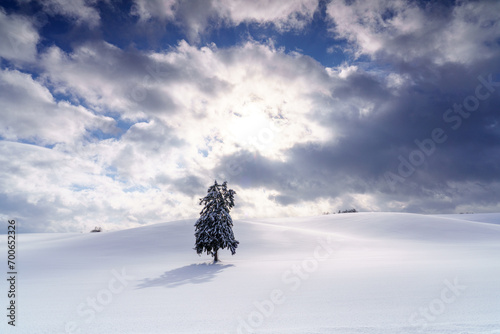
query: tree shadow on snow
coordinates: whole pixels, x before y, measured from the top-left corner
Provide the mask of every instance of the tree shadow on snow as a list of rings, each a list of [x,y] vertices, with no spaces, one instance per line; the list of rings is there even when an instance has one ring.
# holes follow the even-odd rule
[[[227,268],[235,266],[231,264],[226,265],[209,263],[203,263],[199,264],[193,264],[168,271],[156,278],[145,278],[142,283],[137,286],[138,289],[153,287],[161,287],[172,288],[186,284],[199,284],[211,281],[218,274]]]

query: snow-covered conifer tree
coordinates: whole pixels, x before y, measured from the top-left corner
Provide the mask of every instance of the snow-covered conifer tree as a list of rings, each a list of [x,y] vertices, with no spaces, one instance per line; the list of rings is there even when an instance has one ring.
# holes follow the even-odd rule
[[[200,254],[205,251],[214,257],[214,262],[218,262],[218,250],[226,248],[231,250],[233,256],[239,243],[234,237],[232,229],[233,223],[229,212],[234,205],[234,196],[236,193],[231,189],[227,190],[227,181],[220,185],[215,181],[214,185],[210,186],[208,190],[208,194],[200,200],[200,205],[205,205],[203,209],[200,213],[200,217],[195,224],[195,233],[196,241],[194,249]]]

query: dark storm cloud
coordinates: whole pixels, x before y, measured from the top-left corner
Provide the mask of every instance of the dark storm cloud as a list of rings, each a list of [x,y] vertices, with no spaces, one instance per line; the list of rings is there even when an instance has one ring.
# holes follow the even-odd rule
[[[347,184],[359,190],[363,187],[362,182],[355,180],[339,171],[336,167],[337,163],[331,151],[327,151],[323,148],[311,147],[306,145],[290,149],[289,154],[289,160],[285,162],[276,161],[264,157],[258,154],[242,153],[225,157],[216,170],[216,175],[224,176],[230,182],[244,188],[263,188],[279,191],[282,195],[275,197],[278,202],[285,205],[305,200],[310,200],[320,197],[334,197],[339,195],[347,189]]]
[[[233,174],[231,179],[243,187],[262,187],[279,191],[281,195],[276,197],[276,201],[283,205],[292,204],[302,200],[340,196],[344,193],[385,193],[387,199],[405,199],[409,205],[404,210],[423,212],[453,211],[457,206],[472,203],[485,206],[499,203],[493,186],[488,189],[487,184],[500,183],[500,90],[499,63],[482,63],[472,66],[451,64],[427,66],[420,71],[418,67],[398,65],[405,70],[398,73],[407,76],[408,82],[399,87],[388,87],[382,78],[364,73],[351,75],[339,86],[332,91],[330,104],[322,100],[323,108],[311,120],[340,128],[341,136],[336,142],[324,143],[297,144],[286,152],[287,162],[279,162],[267,159],[259,155],[239,154],[226,158],[218,169],[219,173]],[[359,106],[360,100],[372,104],[372,110],[363,116]],[[477,190],[472,195],[465,190],[472,183],[489,195],[481,196]],[[412,171],[410,175],[406,164],[402,170],[409,173],[399,174],[402,158]],[[397,178],[395,183],[388,182],[386,173],[393,173]],[[324,108],[330,108],[326,113]]]
[[[172,183],[177,190],[189,196],[197,196],[202,194],[205,192],[206,188],[205,180],[195,176],[191,175],[182,178],[173,180]]]
[[[390,96],[390,92],[388,92],[382,83],[375,77],[366,73],[354,73],[348,77],[336,88],[332,91],[332,97],[337,97],[343,100],[356,99],[362,98],[362,100],[377,101],[385,100]]]
[[[195,197],[200,196],[206,192],[207,187],[206,182],[208,180],[192,175],[190,175],[176,179],[172,178],[165,174],[160,174],[155,177],[155,184],[169,185],[173,186],[175,190],[186,195]]]

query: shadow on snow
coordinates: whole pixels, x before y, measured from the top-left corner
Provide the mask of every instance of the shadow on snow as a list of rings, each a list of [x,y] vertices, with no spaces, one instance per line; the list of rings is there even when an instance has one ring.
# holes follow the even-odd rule
[[[231,264],[227,265],[208,263],[203,263],[199,264],[193,264],[167,271],[157,278],[146,278],[136,287],[140,289],[152,287],[161,287],[172,288],[186,284],[199,284],[208,282],[225,269],[234,266]]]

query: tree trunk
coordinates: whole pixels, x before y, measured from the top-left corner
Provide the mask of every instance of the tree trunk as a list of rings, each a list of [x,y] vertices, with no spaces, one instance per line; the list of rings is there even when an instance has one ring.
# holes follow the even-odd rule
[[[216,250],[214,256],[214,263],[218,262],[219,261],[218,256],[218,250]]]

